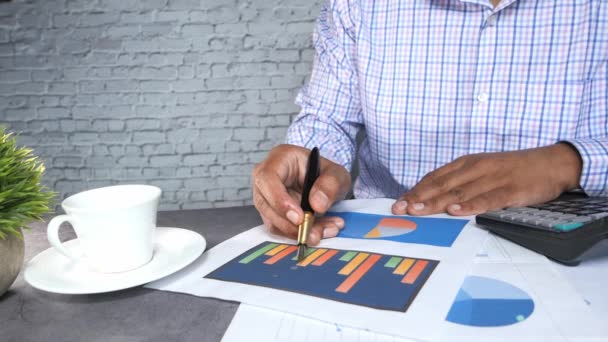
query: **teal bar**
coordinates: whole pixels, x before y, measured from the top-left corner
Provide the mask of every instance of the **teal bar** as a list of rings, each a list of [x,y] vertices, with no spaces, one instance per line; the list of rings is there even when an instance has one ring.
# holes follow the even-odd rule
[[[354,258],[354,256],[359,252],[352,251],[350,251],[346,253],[338,260],[344,261],[348,261],[347,262]]]
[[[391,257],[386,263],[384,266],[390,268],[395,268],[402,260],[402,258],[400,257]]]
[[[238,262],[243,264],[247,264],[255,259],[261,255],[262,255],[268,251],[279,245],[275,243],[271,243],[261,248],[260,248]]]

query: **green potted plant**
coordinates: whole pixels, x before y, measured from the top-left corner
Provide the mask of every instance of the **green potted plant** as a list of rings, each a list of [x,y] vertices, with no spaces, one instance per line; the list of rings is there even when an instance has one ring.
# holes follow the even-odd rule
[[[41,185],[40,181],[45,168],[40,160],[32,154],[32,150],[24,147],[18,147],[14,135],[6,132],[5,128],[0,127],[0,297],[5,293],[14,281],[22,267],[24,255],[24,244],[22,229],[31,221],[40,220],[42,215],[49,211],[49,206],[54,194]]]

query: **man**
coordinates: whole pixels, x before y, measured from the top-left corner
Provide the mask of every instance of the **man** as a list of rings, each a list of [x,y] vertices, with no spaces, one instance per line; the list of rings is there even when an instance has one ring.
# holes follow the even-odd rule
[[[322,154],[321,175],[311,191],[310,202],[315,211],[323,213],[336,201],[342,199],[351,187],[349,172],[355,155],[357,133],[363,129],[366,135],[358,152],[360,174],[354,186],[354,195],[359,198],[388,197],[397,199],[391,208],[394,214],[424,215],[443,212],[455,215],[471,215],[506,207],[523,206],[555,199],[563,191],[581,188],[589,195],[608,196],[608,8],[605,1],[468,0],[385,0],[379,1],[331,0],[322,8],[313,40],[317,53],[310,81],[296,99],[302,110],[289,128],[287,145],[278,146],[254,169],[254,203],[270,230],[294,237],[304,214],[299,207],[300,191],[309,149],[318,145]],[[338,218],[325,217],[316,223],[309,239],[313,245],[322,238],[335,236],[344,223]]]

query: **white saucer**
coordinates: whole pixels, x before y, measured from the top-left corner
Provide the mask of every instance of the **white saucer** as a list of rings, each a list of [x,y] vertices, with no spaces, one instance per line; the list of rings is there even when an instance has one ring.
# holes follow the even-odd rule
[[[85,265],[71,260],[61,254],[55,248],[50,248],[37,255],[27,264],[24,274],[24,279],[32,286],[38,289],[50,292],[65,294],[87,294],[109,292],[137,286],[165,277],[183,268],[198,258],[206,248],[206,240],[199,234],[190,230],[176,228],[158,227],[156,231],[156,241],[154,247],[154,256],[150,262],[134,270],[118,273],[97,273],[90,270]],[[64,243],[65,247],[80,255],[80,245],[77,238]]]

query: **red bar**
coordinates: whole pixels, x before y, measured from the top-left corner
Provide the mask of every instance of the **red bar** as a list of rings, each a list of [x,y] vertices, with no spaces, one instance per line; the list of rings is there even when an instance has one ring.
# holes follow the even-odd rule
[[[329,250],[324,254],[313,262],[312,265],[317,266],[321,266],[339,252],[338,250]]]
[[[345,279],[343,283],[339,285],[336,289],[337,292],[346,293],[368,272],[377,261],[381,259],[381,255],[373,254],[362,264],[349,276]]]
[[[408,284],[412,284],[416,281],[418,277],[422,272],[424,270],[428,263],[428,261],[424,260],[418,260],[412,267],[409,272],[405,275],[401,281],[401,283]]]
[[[283,250],[277,254],[265,261],[264,263],[270,265],[275,263],[279,261],[293,252],[297,250],[297,247],[293,245]]]

